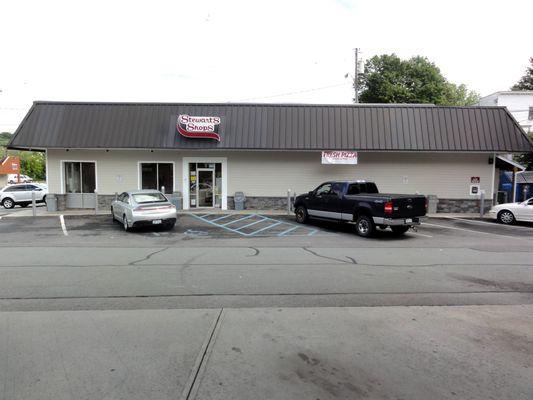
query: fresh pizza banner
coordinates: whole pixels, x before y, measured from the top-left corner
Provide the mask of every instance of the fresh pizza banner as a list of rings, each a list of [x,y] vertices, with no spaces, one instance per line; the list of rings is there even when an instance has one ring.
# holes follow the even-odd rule
[[[192,116],[184,114],[178,116],[177,123],[177,129],[180,135],[189,138],[196,138],[213,139],[220,141],[219,129],[221,121],[221,118],[217,116]]]
[[[354,151],[322,151],[322,164],[349,164],[353,165],[357,164],[358,160],[358,153]]]

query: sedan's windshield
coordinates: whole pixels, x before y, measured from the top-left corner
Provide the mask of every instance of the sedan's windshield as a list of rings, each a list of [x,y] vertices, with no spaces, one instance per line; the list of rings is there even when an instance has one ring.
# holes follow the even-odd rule
[[[139,204],[145,203],[162,202],[168,201],[167,200],[163,194],[156,192],[152,192],[154,193],[147,193],[133,194],[132,196],[135,202]]]

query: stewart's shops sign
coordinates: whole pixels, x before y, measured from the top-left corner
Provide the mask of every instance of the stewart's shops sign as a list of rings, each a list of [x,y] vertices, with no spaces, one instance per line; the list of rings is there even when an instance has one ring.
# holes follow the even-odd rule
[[[214,139],[220,142],[219,127],[221,122],[221,118],[216,116],[192,116],[184,114],[178,116],[177,123],[177,129],[180,134],[181,135],[188,138],[201,138]]]

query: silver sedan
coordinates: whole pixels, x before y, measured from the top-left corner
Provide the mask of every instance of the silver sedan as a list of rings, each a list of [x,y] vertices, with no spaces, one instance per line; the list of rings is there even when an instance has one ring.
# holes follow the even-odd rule
[[[127,231],[131,228],[145,226],[163,226],[168,229],[172,229],[176,222],[177,218],[176,207],[170,203],[164,194],[155,190],[139,190],[135,191],[131,191],[120,194],[117,199],[112,202],[111,209],[113,220],[117,220],[122,223],[125,231]]]

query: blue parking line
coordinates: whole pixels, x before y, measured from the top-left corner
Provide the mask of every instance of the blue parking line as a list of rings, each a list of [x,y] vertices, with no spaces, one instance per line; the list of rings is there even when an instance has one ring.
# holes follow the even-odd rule
[[[226,226],[234,223],[237,222],[248,219],[254,216],[255,216],[255,214],[251,214],[245,217],[241,218],[234,220],[224,224],[222,224],[220,225],[224,227]]]
[[[307,236],[311,236],[315,234],[317,231],[315,228],[314,230],[310,231]]]
[[[283,224],[283,222],[278,221],[277,223],[270,225],[253,232],[249,234],[249,236],[253,236],[257,234],[258,233],[271,228],[281,224]]]
[[[290,232],[295,230],[299,228],[299,226],[290,226],[292,227],[278,234],[278,236],[283,236]]]
[[[261,219],[257,221],[255,221],[251,223],[238,228],[235,230],[238,230],[254,225],[258,223],[263,222],[267,219],[266,218],[262,218],[264,219]]]
[[[194,214],[189,214],[196,218],[204,222],[208,223],[212,225],[220,228],[221,227],[229,231],[243,235],[247,235],[246,233],[240,232],[238,230],[230,228],[231,227],[225,227],[219,224],[211,222],[210,220],[200,217]]]
[[[228,214],[226,215],[222,215],[224,216],[220,217],[210,220],[212,222],[213,222],[224,219],[232,215],[233,214]]]

